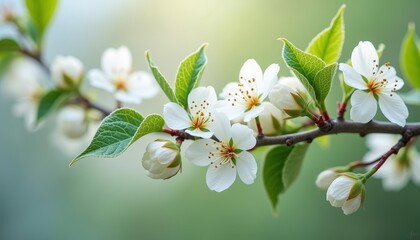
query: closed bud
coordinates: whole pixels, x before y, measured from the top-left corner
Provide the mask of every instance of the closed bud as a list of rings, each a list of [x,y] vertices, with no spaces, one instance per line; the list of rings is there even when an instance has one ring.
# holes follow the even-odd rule
[[[323,171],[317,176],[316,182],[315,182],[318,188],[325,190],[329,189],[328,188],[331,184],[338,176],[336,171],[332,169],[328,169]]]
[[[73,89],[79,86],[83,76],[83,65],[80,60],[74,57],[70,56],[65,57],[63,56],[57,56],[54,60],[51,67],[51,71],[52,79],[57,88],[67,90]]]
[[[60,131],[66,136],[70,138],[79,138],[85,135],[88,129],[88,122],[86,118],[86,110],[76,105],[72,106],[67,106],[63,108],[58,112],[57,121],[58,127]]]
[[[327,199],[333,207],[341,207],[345,215],[348,215],[358,210],[362,204],[364,199],[365,186],[361,179],[354,174],[349,173],[345,173],[334,180],[329,187],[327,193]]]
[[[259,117],[260,123],[262,127],[264,136],[265,135],[273,135],[278,134],[280,130],[283,123],[283,119],[284,117],[282,111],[275,107],[272,103],[268,102],[263,102],[264,109],[262,113],[260,113]],[[256,125],[255,118],[248,123],[248,126],[254,130],[256,132],[258,132]]]
[[[148,171],[147,175],[154,179],[167,179],[172,177],[178,173],[181,168],[181,159],[179,146],[172,142],[167,140],[155,140],[154,142],[150,143],[147,147],[142,159],[142,164],[144,168]]]

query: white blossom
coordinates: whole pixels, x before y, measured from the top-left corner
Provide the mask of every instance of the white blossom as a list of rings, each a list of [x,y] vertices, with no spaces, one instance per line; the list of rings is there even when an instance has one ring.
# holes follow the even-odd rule
[[[420,185],[420,155],[413,145],[408,148],[402,148],[397,155],[391,155],[372,177],[382,179],[383,189],[390,191],[397,191],[402,189],[412,179],[415,184]],[[391,149],[398,141],[398,135],[380,134],[371,134],[367,136],[367,144],[370,150],[363,158],[363,162],[370,162],[380,158],[383,154]],[[367,168],[369,170],[375,164],[373,164]]]
[[[20,59],[14,62],[13,62],[8,72],[6,73],[2,82],[2,87],[6,95],[15,99],[16,99],[16,103],[13,107],[14,114],[19,117],[23,117],[25,121],[25,125],[28,130],[35,130],[36,128],[35,124],[38,104],[40,99],[46,91],[43,81],[47,78],[46,74],[33,61],[25,59]]]
[[[231,125],[226,115],[215,111],[215,123],[214,134],[218,141],[211,139],[202,139],[194,141],[186,150],[185,157],[198,166],[208,166],[206,177],[207,186],[212,190],[220,192],[226,189],[232,185],[236,178],[236,172],[245,184],[252,184],[256,178],[257,166],[256,162],[252,154],[247,151],[255,146],[256,140],[251,129],[244,125],[237,123]]]
[[[100,88],[109,92],[114,93],[114,97],[119,101],[127,103],[141,103],[142,99],[152,98],[158,93],[159,89],[152,75],[148,72],[142,71],[132,72],[132,57],[128,48],[123,46],[117,49],[110,48],[105,51],[102,56],[102,70],[96,69],[89,71],[88,75],[91,85],[95,87]]]
[[[248,122],[252,119],[260,115],[264,108],[265,107],[261,104],[266,98],[270,90],[277,80],[277,75],[280,69],[277,64],[271,64],[263,73],[257,62],[253,59],[250,59],[245,62],[240,71],[239,79],[239,83],[230,83],[226,85],[220,97],[224,99],[219,102],[217,108],[228,116],[230,120],[243,117],[244,122]]]
[[[295,117],[300,115],[302,110],[309,105],[309,94],[305,88],[300,81],[300,80],[293,76],[294,77],[281,77],[278,82],[274,85],[269,94],[269,100],[273,105],[282,110],[291,117]],[[299,102],[296,100],[299,99]]]
[[[169,128],[176,130],[184,130],[191,135],[209,139],[213,134],[213,129],[212,125],[214,120],[213,115],[214,106],[217,101],[217,97],[213,87],[209,86],[210,87],[197,87],[190,92],[188,96],[188,112],[181,106],[173,102],[165,104],[163,114],[165,122]]]
[[[337,207],[341,207],[345,215],[348,215],[353,213],[359,209],[363,201],[364,195],[364,184],[359,180],[343,175],[338,177],[332,182],[327,191],[326,197],[332,206]]]
[[[148,145],[142,159],[142,166],[148,171],[147,175],[154,179],[167,179],[173,176],[178,173],[181,167],[181,160],[179,148],[176,144],[170,141],[164,140],[156,140]]]
[[[79,106],[75,105],[70,105],[64,107],[60,109],[57,115],[57,125],[61,132],[63,134],[70,138],[79,138],[83,136],[87,133],[88,125],[88,120],[86,114],[86,110]]]
[[[404,83],[402,79],[397,76],[394,68],[387,63],[379,67],[379,61],[377,52],[371,42],[365,41],[358,44],[354,49],[351,57],[352,67],[347,64],[341,63],[339,69],[344,73],[344,80],[346,84],[356,89],[351,98],[351,103],[352,107],[350,112],[350,116],[353,121],[366,123],[373,119],[377,111],[376,97],[378,99],[379,107],[386,118],[392,122],[401,126],[406,125],[406,120],[409,114],[406,106],[401,98],[395,91],[401,89]]]
[[[53,61],[51,68],[51,73],[52,79],[56,87],[63,89],[70,89],[75,87],[79,85],[83,77],[83,65],[80,60],[74,57],[70,56],[64,56],[58,55]]]

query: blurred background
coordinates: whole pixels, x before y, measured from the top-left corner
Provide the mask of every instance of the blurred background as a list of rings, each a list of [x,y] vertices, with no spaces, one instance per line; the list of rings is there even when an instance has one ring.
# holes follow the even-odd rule
[[[364,140],[355,135],[332,136],[329,148],[325,149],[313,143],[308,153],[299,179],[280,199],[279,209],[274,215],[261,180],[262,159],[258,159],[259,172],[255,183],[248,186],[237,180],[231,188],[221,193],[211,192],[205,184],[205,168],[197,167],[184,160],[182,173],[167,181],[156,181],[147,177],[141,163],[143,149],[156,135],[137,142],[126,152],[116,159],[86,159],[69,169],[68,164],[74,155],[65,154],[52,143],[51,135],[54,130],[54,119],[50,118],[39,131],[31,133],[24,128],[22,119],[15,118],[11,112],[13,101],[1,95],[0,108],[0,239],[411,239],[420,239],[420,187],[411,183],[400,192],[384,192],[379,180],[368,181],[364,207],[351,216],[344,216],[341,209],[333,208],[325,199],[325,192],[317,189],[314,183],[317,174],[324,169],[361,159],[367,150]],[[409,22],[413,21],[420,27],[420,1],[414,0],[386,1],[374,0],[335,1],[331,0],[312,1],[308,0],[238,0],[222,1],[180,0],[176,1],[154,0],[61,0],[46,39],[44,59],[49,63],[58,54],[77,56],[82,60],[86,69],[99,67],[102,52],[107,48],[125,45],[131,49],[136,69],[147,69],[144,52],[150,50],[153,61],[172,83],[179,62],[205,42],[210,44],[207,50],[209,61],[201,85],[213,85],[219,92],[227,82],[237,80],[239,69],[247,58],[255,58],[264,69],[271,63],[280,63],[282,75],[290,75],[281,58],[282,43],[276,38],[285,37],[303,50],[312,38],[329,24],[341,4],[347,4],[345,15],[346,38],[341,61],[346,61],[359,40],[368,40],[376,44],[383,43],[387,46],[380,62],[388,61],[399,70],[399,50]],[[166,98],[161,94],[155,98],[135,107],[144,115],[161,110]],[[332,114],[341,95],[337,78],[328,102]],[[17,0],[0,0],[0,5],[10,5],[23,12],[23,3]],[[409,121],[418,121],[420,115],[417,108],[411,108]],[[98,103],[106,103],[111,96],[101,93]]]

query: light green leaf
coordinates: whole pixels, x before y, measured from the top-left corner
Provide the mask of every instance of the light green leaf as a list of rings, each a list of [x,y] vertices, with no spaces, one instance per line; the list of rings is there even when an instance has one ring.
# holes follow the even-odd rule
[[[37,38],[39,45],[42,40],[44,32],[51,20],[58,4],[58,0],[26,0],[26,7],[33,25],[34,25],[35,28],[38,36],[38,38]]]
[[[146,58],[150,68],[157,82],[160,86],[162,90],[171,102],[179,103],[175,95],[173,90],[163,75],[157,67],[151,61],[149,52],[146,52]]]
[[[401,57],[400,55],[401,66],[406,79],[407,79],[411,86],[417,89],[420,89],[420,46],[418,38],[415,31],[415,27],[414,23],[410,23],[408,27],[408,31],[403,41],[401,49]]]
[[[342,5],[336,15],[332,20],[330,26],[317,35],[310,43],[306,51],[318,57],[323,60],[326,64],[330,64],[336,62],[339,58],[341,54],[342,49],[344,42],[345,33],[344,28],[344,23],[343,16],[345,8],[345,5]]]
[[[58,108],[70,95],[70,93],[65,91],[57,90],[51,90],[41,97],[37,110],[37,114],[36,121],[38,123],[43,119],[49,114]]]
[[[314,88],[317,100],[321,105],[321,109],[325,110],[325,100],[330,91],[332,85],[332,81],[335,75],[337,69],[338,63],[334,63],[327,66],[321,70],[316,74],[314,84]]]
[[[291,147],[285,145],[281,145],[272,149],[266,156],[263,169],[263,180],[265,188],[267,192],[273,208],[275,210],[277,206],[278,202],[278,198],[280,194],[286,191],[296,179],[298,176],[303,162],[304,156],[309,145],[301,143],[302,144],[297,144]]]
[[[145,118],[135,110],[127,108],[121,108],[113,112],[103,120],[92,141],[89,146],[70,163],[70,167],[72,165],[81,159],[88,157],[102,157],[106,158],[115,157],[122,153],[133,143],[144,135],[154,132],[161,132],[164,124],[164,120],[161,115],[153,114],[149,115]]]
[[[282,55],[285,62],[288,66],[295,74],[299,79],[307,90],[315,102],[317,100],[314,87],[315,75],[327,65],[319,58],[314,55],[305,52],[297,48],[285,38],[280,39],[284,42],[284,45]],[[316,104],[319,105],[319,102]]]
[[[20,50],[20,46],[14,39],[6,38],[5,38],[0,40],[0,51],[1,53],[8,52],[18,51]]]
[[[198,85],[204,70],[207,63],[207,58],[205,53],[205,49],[207,46],[207,44],[203,44],[198,50],[190,55],[182,61],[178,69],[178,73],[177,74],[175,84],[175,94],[177,98],[179,103],[186,108],[188,107],[188,95],[191,91],[194,88]]]

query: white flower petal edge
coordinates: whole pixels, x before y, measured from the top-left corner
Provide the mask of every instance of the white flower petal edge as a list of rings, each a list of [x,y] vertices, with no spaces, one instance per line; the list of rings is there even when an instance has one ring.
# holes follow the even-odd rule
[[[329,169],[322,171],[317,177],[316,182],[315,182],[317,187],[324,190],[327,190],[328,188],[334,180],[338,177],[337,172],[331,169]]]
[[[360,90],[356,90],[353,94],[351,100],[352,107],[350,113],[350,118],[354,121],[364,123],[366,123],[373,119],[377,111],[377,104],[375,99],[372,93],[367,93],[363,91]]]
[[[353,213],[359,209],[363,200],[364,194],[364,186],[355,186],[363,183],[359,180],[357,180],[344,175],[342,175],[333,181],[329,187],[327,191],[327,199],[333,207],[341,207],[343,211],[346,215]]]
[[[387,119],[396,124],[403,127],[406,123],[406,120],[409,114],[408,110],[404,102],[400,96],[395,93],[381,93],[379,99],[379,106],[382,112]]]
[[[228,117],[222,113],[215,112],[215,126],[221,126],[227,133],[220,131],[215,131],[215,136],[219,141],[208,139],[203,139],[195,141],[185,150],[185,157],[196,165],[203,166],[209,166],[206,177],[207,184],[210,189],[219,192],[224,190],[231,186],[235,179],[237,170],[241,179],[245,184],[249,184],[253,183],[256,177],[257,165],[253,156],[245,150],[255,147],[256,141],[253,135],[253,131],[246,126],[238,124],[231,126]]]
[[[182,107],[175,103],[170,102],[164,105],[163,115],[164,117],[165,122],[168,126],[169,128],[177,130],[182,130],[188,128],[190,125],[190,120],[187,112]]]

